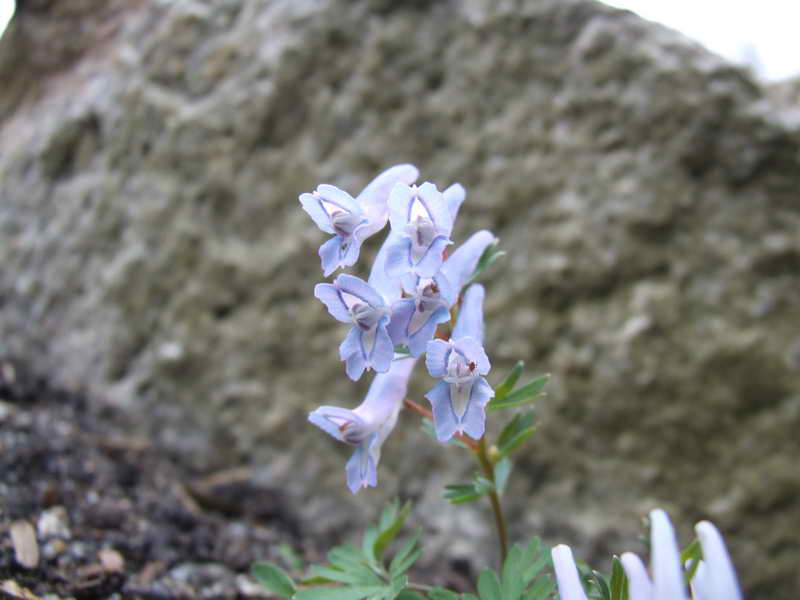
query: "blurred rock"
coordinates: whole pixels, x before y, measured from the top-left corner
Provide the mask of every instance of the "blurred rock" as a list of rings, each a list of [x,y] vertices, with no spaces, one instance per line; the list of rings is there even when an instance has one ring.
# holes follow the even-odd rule
[[[798,583],[794,532],[800,527],[796,462],[800,396],[800,120],[787,103],[776,104],[748,75],[671,30],[588,0],[406,2],[188,0],[93,3],[27,2],[0,43],[0,306],[0,355],[23,360],[61,386],[79,390],[131,417],[131,422],[197,474],[249,463],[260,468],[261,483],[295,498],[306,536],[347,536],[388,497],[398,493],[419,499],[416,518],[439,532],[433,548],[465,528],[440,499],[441,485],[468,474],[471,462],[454,450],[443,451],[418,432],[417,419],[407,414],[385,448],[379,488],[350,498],[342,477],[347,451],[307,425],[305,412],[321,403],[355,406],[369,383],[347,381],[335,350],[344,332],[310,293],[321,277],[316,250],[324,238],[298,206],[297,195],[327,181],[355,193],[383,167],[410,160],[441,187],[460,180],[469,192],[453,236],[458,242],[480,226],[493,229],[510,255],[487,279],[487,347],[498,379],[520,357],[536,372],[553,372],[550,394],[540,405],[540,430],[522,460],[508,494],[516,538],[542,533],[548,542],[566,541],[591,560],[637,547],[638,517],[654,506],[664,506],[689,540],[689,523],[708,516],[723,530],[752,597],[791,598]],[[475,521],[466,542],[490,556],[490,529]],[[421,396],[430,382],[422,374],[412,391]]]

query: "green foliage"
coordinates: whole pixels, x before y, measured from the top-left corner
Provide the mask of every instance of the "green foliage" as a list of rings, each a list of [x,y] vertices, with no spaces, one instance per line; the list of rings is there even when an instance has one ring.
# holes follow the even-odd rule
[[[521,362],[518,362],[504,381],[495,391],[495,395],[486,407],[487,411],[493,411],[511,408],[527,404],[532,403],[543,394],[543,390],[550,378],[549,374],[540,375],[528,383],[514,390],[513,387],[516,383],[521,373]]]
[[[500,457],[505,457],[518,448],[521,444],[532,436],[535,431],[534,420],[534,416],[532,411],[516,414],[513,418],[502,431],[498,440],[497,449]]]
[[[483,252],[472,275],[464,287],[478,280],[485,271],[490,267],[500,258],[506,255],[506,252],[498,249],[499,240],[495,238],[495,241],[487,246]]]
[[[446,490],[444,496],[448,500],[453,504],[461,504],[474,501],[487,494],[496,490],[501,493],[502,489],[495,483],[480,474],[476,473],[471,483],[457,484],[453,484],[445,486]],[[505,485],[505,480],[502,484]],[[508,468],[510,471],[510,464]]]
[[[687,566],[685,573],[686,582],[688,583],[692,580],[703,557],[702,554],[702,548],[697,538],[695,538],[689,545],[684,548],[680,555],[681,563]]]
[[[504,562],[500,575],[491,569],[484,569],[479,576],[478,585],[478,592],[480,600],[544,600],[549,597],[555,589],[554,583],[548,575],[543,574],[544,568],[550,564],[550,555],[548,550],[541,547],[540,539],[536,538],[526,548],[515,544],[509,552]],[[441,600],[449,600],[443,596]]]
[[[345,544],[333,548],[327,555],[328,565],[311,565],[308,578],[302,581],[302,589],[298,590],[291,578],[281,568],[269,563],[259,563],[253,566],[253,575],[271,591],[281,597],[296,600],[416,600],[423,597],[408,589],[408,579],[405,573],[422,554],[418,546],[419,533],[406,541],[394,555],[387,567],[385,556],[407,518],[411,507],[408,503],[402,506],[395,500],[384,509],[377,523],[367,528],[360,546]]]
[[[581,578],[586,589],[589,600],[628,600],[628,582],[621,563],[618,557],[614,556],[612,560],[612,571],[610,576],[605,576],[597,571],[592,569],[584,563],[579,564],[578,567]]]
[[[261,562],[253,565],[251,571],[253,576],[263,585],[273,593],[283,598],[292,598],[296,591],[294,583],[289,575],[279,567],[273,564]]]

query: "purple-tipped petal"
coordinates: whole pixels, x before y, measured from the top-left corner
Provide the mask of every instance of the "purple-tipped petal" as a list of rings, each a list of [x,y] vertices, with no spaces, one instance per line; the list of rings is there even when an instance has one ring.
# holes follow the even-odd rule
[[[389,248],[396,243],[397,237],[390,233],[378,252],[372,267],[369,278],[367,283],[383,297],[386,304],[390,305],[402,297],[402,287],[397,278],[387,275],[386,270],[387,257]]]
[[[411,241],[408,237],[394,236],[393,240],[388,246],[386,250],[386,258],[385,271],[387,276],[395,279],[401,277],[411,270],[412,266],[410,261],[411,249]]]
[[[321,245],[319,249],[319,255],[321,259],[321,265],[325,278],[333,273],[340,265],[341,245],[342,239],[338,236],[330,239]]]
[[[624,553],[621,557],[621,562],[629,582],[629,600],[652,600],[653,588],[645,567],[639,557],[632,553]]]
[[[469,280],[473,274],[480,258],[486,248],[497,240],[489,231],[481,230],[472,235],[469,239],[456,249],[444,263],[441,270],[446,276],[456,290],[460,290]]]
[[[402,299],[392,303],[390,323],[387,327],[387,331],[394,345],[406,345],[408,342],[408,325],[412,317],[416,311],[416,302],[412,299]]]
[[[329,234],[335,235],[335,231],[331,224],[330,216],[325,210],[322,205],[319,198],[309,193],[304,193],[299,196],[299,200],[303,208],[322,231]]]
[[[331,406],[321,406],[309,414],[308,420],[315,425],[336,439],[345,442],[344,431],[343,425],[346,423],[352,423],[362,427],[367,426],[365,422],[357,413],[343,408]]]
[[[348,487],[353,494],[356,494],[361,488],[369,486],[376,487],[377,483],[377,476],[376,465],[369,452],[369,445],[372,440],[368,440],[357,446],[353,454],[346,464],[346,474]]]
[[[481,375],[486,375],[489,371],[491,367],[489,360],[482,345],[478,341],[471,337],[464,337],[455,340],[453,344],[456,350],[466,358],[468,362],[475,363],[475,372]]]
[[[666,513],[660,509],[656,509],[650,512],[651,534],[651,563],[655,595],[653,600],[687,600],[677,541],[673,528]]]
[[[703,551],[704,573],[695,585],[699,600],[714,600],[718,598],[723,598],[727,600],[741,600],[741,593],[733,565],[721,535],[714,525],[707,521],[702,521],[696,525],[695,529]]]
[[[551,550],[551,555],[556,576],[559,593],[561,600],[588,600],[580,582],[579,574],[572,555],[571,549],[567,545],[559,544]]]
[[[437,236],[430,245],[425,253],[419,261],[414,266],[415,271],[421,278],[433,278],[442,266],[444,260],[443,255],[445,248],[452,243],[446,236]]]
[[[431,377],[436,378],[444,377],[447,373],[447,367],[448,357],[453,348],[452,344],[439,339],[435,339],[428,342],[427,346],[426,365],[428,371]]]
[[[443,381],[439,381],[425,396],[429,401],[431,405],[435,429],[438,441],[444,442],[452,438],[458,430],[458,426],[451,406],[450,397],[450,386]]]
[[[429,313],[427,320],[415,331],[408,336],[407,343],[409,349],[412,356],[416,357],[426,352],[428,342],[433,338],[438,324],[446,322],[450,319],[450,313],[446,308],[441,307]]]
[[[343,300],[336,286],[330,284],[322,283],[316,285],[314,289],[314,294],[327,308],[330,314],[338,321],[348,323],[352,321],[352,317],[350,312]]]
[[[334,279],[334,284],[339,291],[356,297],[373,307],[378,308],[385,306],[384,300],[382,296],[366,282],[355,276],[347,274],[341,274]]]
[[[375,339],[373,348],[369,358],[369,366],[379,373],[384,373],[388,371],[392,362],[394,355],[394,346],[388,333],[385,322],[378,325],[375,335]]]
[[[364,214],[359,205],[352,196],[346,192],[330,184],[321,184],[317,187],[316,194],[322,201],[337,205],[342,209],[348,212],[359,215]]]
[[[479,284],[473,284],[466,291],[457,322],[452,333],[452,338],[455,339],[470,337],[482,344],[484,335],[483,304],[485,293],[483,286]]]
[[[442,192],[446,204],[449,212],[452,224],[454,223],[457,217],[459,209],[465,198],[466,194],[466,190],[458,183],[454,183]]]

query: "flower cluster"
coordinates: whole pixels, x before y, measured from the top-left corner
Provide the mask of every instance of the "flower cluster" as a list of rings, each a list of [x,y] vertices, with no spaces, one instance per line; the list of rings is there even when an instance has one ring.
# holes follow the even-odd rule
[[[628,579],[630,600],[687,600],[685,579],[675,533],[667,515],[663,510],[657,509],[650,512],[651,536],[651,577],[639,557],[632,553],[622,554],[621,562]],[[691,592],[693,600],[741,600],[742,596],[734,569],[721,535],[712,523],[704,521],[697,524],[695,528],[702,551],[703,557],[691,581]],[[562,600],[587,600],[570,548],[564,544],[552,549],[552,559]]]
[[[419,173],[415,167],[406,164],[393,167],[378,175],[356,198],[336,187],[323,183],[313,192],[299,195],[302,207],[323,232],[334,235],[318,249],[324,276],[357,263],[362,243],[390,223],[389,232],[374,261],[367,281],[347,273],[340,274],[330,283],[318,283],[313,292],[335,320],[351,325],[338,350],[348,378],[358,380],[365,371],[373,370],[377,373],[362,405],[352,410],[324,405],[311,413],[308,420],[337,439],[357,447],[346,468],[348,485],[353,493],[377,482],[376,469],[382,444],[395,424],[414,365],[423,353],[429,374],[440,381],[425,395],[431,405],[437,439],[443,442],[460,433],[480,440],[485,428],[485,406],[495,394],[485,378],[491,366],[483,346],[483,287],[479,284],[467,285],[484,251],[497,241],[489,231],[479,231],[447,256],[454,222],[467,192],[456,183],[441,191],[431,182],[414,185]],[[459,317],[449,338],[437,333],[438,326],[451,320],[451,309],[460,305]]]

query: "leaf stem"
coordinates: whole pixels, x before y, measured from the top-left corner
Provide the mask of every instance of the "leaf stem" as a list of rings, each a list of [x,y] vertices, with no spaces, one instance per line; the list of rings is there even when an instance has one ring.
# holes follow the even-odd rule
[[[500,564],[504,563],[508,550],[508,539],[506,521],[501,506],[499,497],[496,488],[488,494],[494,515],[500,550]],[[483,435],[477,445],[477,449],[473,450],[483,470],[486,477],[494,484],[496,484],[493,465],[489,458],[486,446],[485,437]]]

